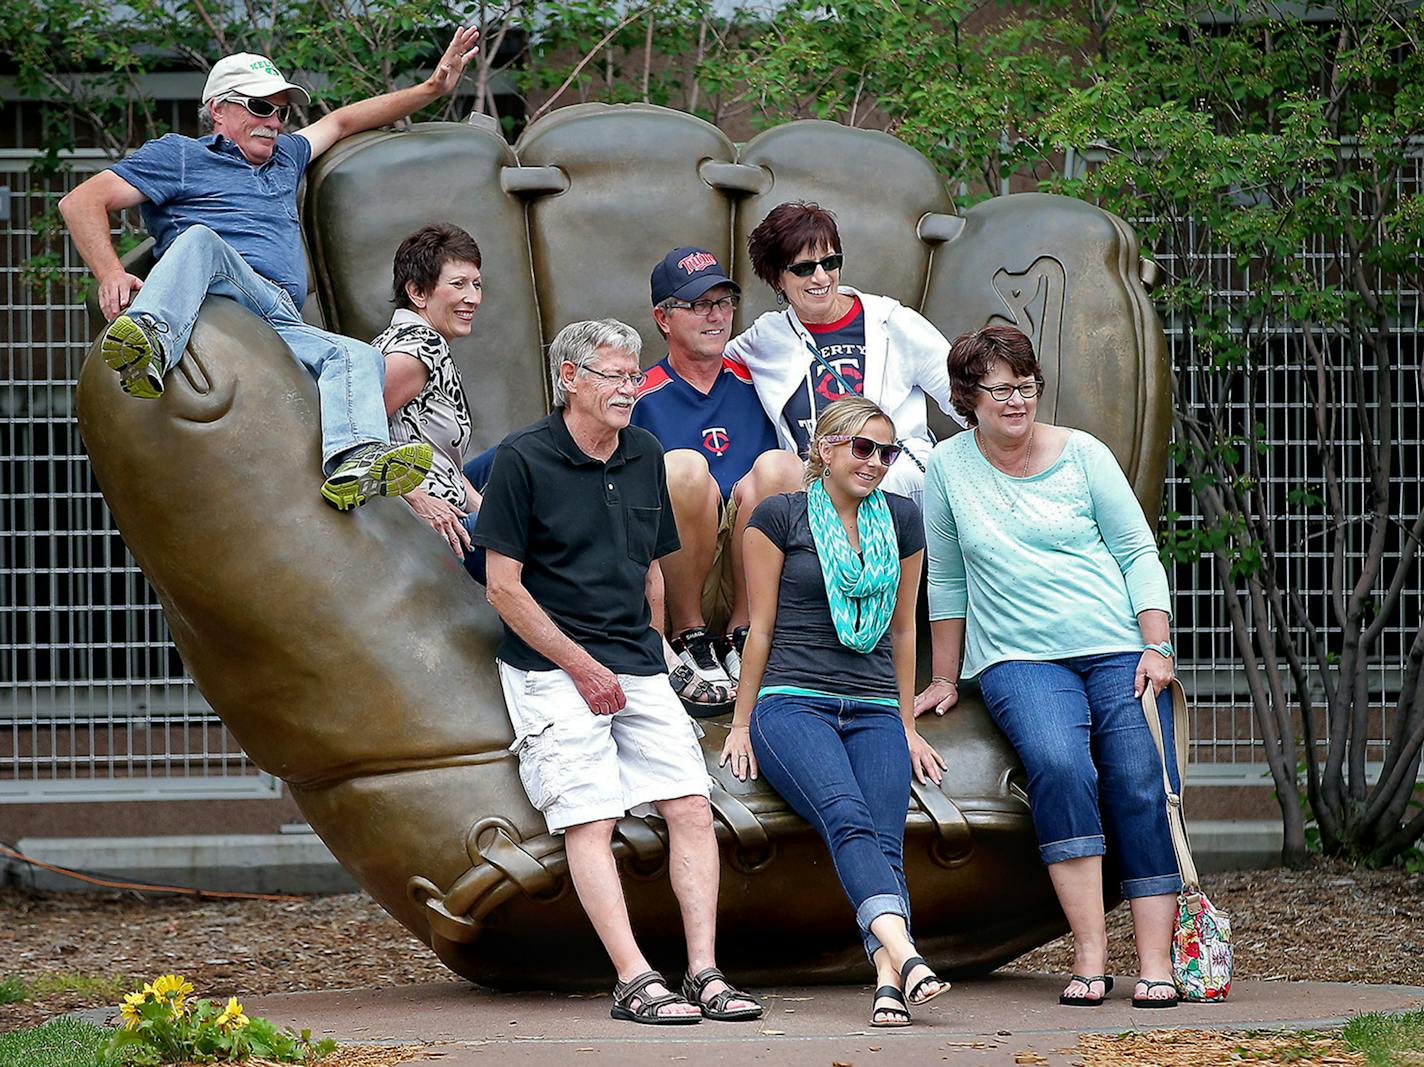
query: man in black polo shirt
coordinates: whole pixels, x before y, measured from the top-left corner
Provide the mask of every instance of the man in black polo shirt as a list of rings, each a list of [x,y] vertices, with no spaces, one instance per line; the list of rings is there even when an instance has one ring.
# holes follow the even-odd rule
[[[628,424],[640,373],[640,337],[632,328],[613,320],[574,323],[561,330],[549,348],[555,410],[546,418],[505,438],[496,454],[472,540],[487,551],[488,598],[506,624],[497,659],[525,789],[553,833],[565,835],[565,852],[578,896],[617,971],[612,1017],[646,1023],[667,1024],[759,1018],[761,1005],[729,986],[713,960],[719,859],[708,800],[707,772],[693,725],[669,685],[661,635],[664,584],[658,559],[680,547],[666,487],[663,453],[654,436]],[[649,965],[633,938],[611,845],[614,822],[628,812],[641,816],[656,811],[668,824],[671,880],[683,915],[689,962],[680,998]]]

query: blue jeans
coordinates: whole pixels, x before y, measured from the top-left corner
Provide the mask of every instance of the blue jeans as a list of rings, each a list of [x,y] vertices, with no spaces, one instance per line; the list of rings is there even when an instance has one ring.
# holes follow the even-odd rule
[[[463,563],[466,570],[475,581],[481,585],[486,585],[486,554],[484,548],[477,546],[464,550]],[[473,537],[474,529],[478,516],[478,510],[467,513],[461,521],[467,533]]]
[[[750,724],[751,746],[763,775],[789,805],[819,832],[829,848],[837,874],[854,910],[869,957],[882,946],[869,927],[882,914],[900,915],[909,927],[910,910],[903,865],[903,835],[909,800],[911,771],[908,745],[902,720],[897,710],[852,699],[795,695],[769,695],[757,701]]]
[[[1178,892],[1182,885],[1170,835],[1160,761],[1138,699],[1132,695],[1139,652],[1093,655],[1048,662],[1008,661],[987,668],[980,677],[981,690],[990,714],[1014,746],[1027,771],[1029,798],[1042,861],[1047,864],[1106,853],[1104,827],[1113,840],[1125,899]],[[1171,747],[1172,713],[1170,694],[1163,692],[1157,700],[1173,785],[1180,791],[1180,779]]]
[[[463,468],[464,475],[476,491],[483,493],[488,482],[497,446],[492,446],[466,462]],[[485,550],[480,547],[475,547],[465,553],[463,561],[466,570],[476,582],[486,586]],[[478,508],[467,514],[462,523],[472,537],[478,514]]]
[[[497,446],[492,446],[466,462],[463,469],[466,478],[477,491],[483,493],[489,479]]]
[[[320,398],[323,469],[329,474],[342,454],[363,443],[387,443],[389,439],[383,396],[385,360],[372,346],[304,323],[288,292],[255,272],[235,250],[208,227],[195,224],[179,236],[155,266],[127,310],[129,314],[146,312],[168,326],[170,332],[164,337],[165,372],[177,364],[185,350],[202,303],[209,294],[231,298],[265,320],[289,347],[296,359],[316,377]]]

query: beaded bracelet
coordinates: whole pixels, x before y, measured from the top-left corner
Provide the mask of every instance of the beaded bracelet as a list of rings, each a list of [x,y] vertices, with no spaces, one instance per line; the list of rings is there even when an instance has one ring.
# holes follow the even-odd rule
[[[941,683],[955,687],[957,690],[957,682],[946,677],[940,676],[932,676],[931,680],[931,684]]]

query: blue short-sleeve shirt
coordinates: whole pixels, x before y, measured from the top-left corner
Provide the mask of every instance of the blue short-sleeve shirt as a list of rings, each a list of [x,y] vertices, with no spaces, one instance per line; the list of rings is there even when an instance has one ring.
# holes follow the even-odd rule
[[[255,271],[285,289],[300,310],[306,296],[307,276],[296,201],[297,188],[311,159],[311,143],[299,135],[279,134],[270,160],[253,167],[233,142],[216,133],[197,139],[170,133],[146,144],[111,169],[146,197],[140,209],[146,230],[156,239],[155,256],[160,259],[179,235],[193,225],[206,225],[232,246]]]

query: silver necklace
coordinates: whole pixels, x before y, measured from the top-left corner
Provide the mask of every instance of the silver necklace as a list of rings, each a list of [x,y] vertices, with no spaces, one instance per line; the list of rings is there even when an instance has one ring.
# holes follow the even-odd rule
[[[1004,477],[996,476],[993,480],[1000,498],[1010,512],[1015,512],[1024,492],[1022,483],[1016,485],[1016,490],[1012,496],[1005,489],[1003,478],[1009,476],[1007,472],[1001,472],[990,457],[983,443],[983,438],[977,426],[974,431],[979,449],[997,475],[1002,474]],[[1031,425],[1024,464],[1018,476],[1020,480],[1027,477],[1031,464],[1035,427]]]

